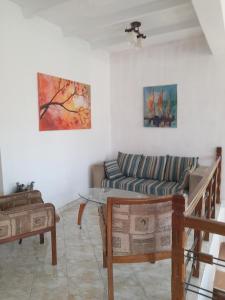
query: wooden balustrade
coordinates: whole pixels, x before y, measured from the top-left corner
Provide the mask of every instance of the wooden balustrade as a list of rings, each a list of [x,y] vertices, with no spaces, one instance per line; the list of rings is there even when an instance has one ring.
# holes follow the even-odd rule
[[[222,156],[222,149],[221,147],[217,147],[216,154],[216,158],[219,162],[217,170],[218,174],[217,175],[217,179],[216,184],[217,182],[216,198],[216,202],[219,203],[220,203],[220,195],[221,179],[221,172]]]
[[[212,219],[215,219],[216,204],[220,203],[221,170],[222,154],[222,148],[218,147],[216,150],[216,161],[210,170],[209,175],[203,178],[196,187],[189,200],[189,206],[185,209],[185,200],[183,196],[173,196],[173,203],[172,226],[172,273],[171,288],[172,300],[185,300],[185,283],[186,279],[185,264],[185,253],[187,234],[190,230],[194,230],[194,239],[191,250],[193,254],[193,261],[194,261],[191,275],[195,277],[199,277],[200,261],[212,263],[212,260],[207,258],[210,256],[201,252],[202,244],[203,240],[209,241],[209,234],[213,233],[225,236],[225,223],[219,222]],[[186,228],[190,228],[187,232]]]

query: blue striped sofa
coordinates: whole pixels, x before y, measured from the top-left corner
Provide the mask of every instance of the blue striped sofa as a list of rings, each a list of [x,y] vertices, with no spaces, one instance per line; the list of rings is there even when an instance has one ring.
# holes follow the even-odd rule
[[[137,192],[152,195],[157,195],[157,196],[173,194],[180,192],[188,191],[190,174],[198,167],[198,157],[182,157],[166,155],[167,156],[148,156],[133,154],[128,154],[119,152],[117,159],[105,162],[100,168],[100,164],[97,171],[96,167],[94,173],[92,176],[97,178],[92,178],[94,183],[93,186],[96,187],[111,188],[115,188]],[[96,184],[97,181],[102,183]]]

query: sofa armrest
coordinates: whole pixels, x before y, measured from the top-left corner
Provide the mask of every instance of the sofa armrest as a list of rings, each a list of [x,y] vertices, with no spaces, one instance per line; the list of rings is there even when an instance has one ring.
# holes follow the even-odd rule
[[[14,209],[0,212],[0,241],[5,239],[14,238],[17,236],[28,233],[37,232],[35,231],[43,230],[55,226],[55,208],[53,204],[47,203],[43,203],[39,204],[33,204],[25,206],[18,207]]]
[[[203,177],[207,176],[210,171],[210,167],[202,166],[200,166],[194,170],[190,175],[189,184],[189,195],[191,195],[200,181],[201,181]]]
[[[102,163],[98,164],[96,164],[91,167],[91,183],[93,188],[99,188],[101,187],[101,183],[104,178],[105,178],[105,175],[104,164]]]

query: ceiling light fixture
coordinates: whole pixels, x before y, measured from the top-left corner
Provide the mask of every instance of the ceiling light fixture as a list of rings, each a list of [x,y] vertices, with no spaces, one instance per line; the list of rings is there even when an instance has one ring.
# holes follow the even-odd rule
[[[142,48],[143,44],[142,45],[143,39],[146,39],[146,35],[145,35],[142,33],[140,31],[141,22],[137,21],[133,21],[135,22],[130,23],[130,28],[126,28],[125,31],[128,35],[129,41],[133,46],[138,48]]]

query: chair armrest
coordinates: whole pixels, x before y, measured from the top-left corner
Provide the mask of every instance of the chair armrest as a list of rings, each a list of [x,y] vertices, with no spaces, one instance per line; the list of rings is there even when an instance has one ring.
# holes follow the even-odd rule
[[[96,164],[91,167],[91,183],[92,187],[96,188],[100,188],[101,186],[102,181],[105,177],[105,175],[104,164],[102,163],[100,164]]]
[[[44,204],[43,202],[39,204],[33,204],[25,206],[18,207],[11,210],[5,211],[0,212],[0,241],[6,239],[12,238],[23,234],[30,233],[49,228],[55,226],[55,208],[53,204],[48,203]]]
[[[10,194],[8,195],[0,196],[0,210],[3,210],[1,211],[12,209],[16,207],[30,204],[39,203],[43,203],[43,200],[40,191],[34,190],[36,191],[29,191],[17,193]]]

